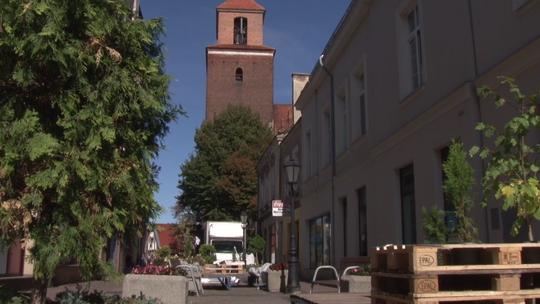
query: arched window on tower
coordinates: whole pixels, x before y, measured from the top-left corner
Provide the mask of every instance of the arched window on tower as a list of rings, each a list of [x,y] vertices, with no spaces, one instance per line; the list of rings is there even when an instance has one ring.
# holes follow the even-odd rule
[[[241,44],[243,45],[247,44],[247,18],[242,17],[238,17],[234,19],[234,44]]]
[[[243,70],[241,68],[237,68],[235,73],[235,77],[236,81],[241,82],[243,82]]]

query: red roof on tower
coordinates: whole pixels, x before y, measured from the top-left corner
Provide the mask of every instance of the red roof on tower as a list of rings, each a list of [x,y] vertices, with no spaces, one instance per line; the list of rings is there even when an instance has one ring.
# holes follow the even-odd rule
[[[227,0],[227,1],[218,6],[217,9],[224,9],[243,10],[256,10],[265,11],[265,8],[258,4],[253,0]]]

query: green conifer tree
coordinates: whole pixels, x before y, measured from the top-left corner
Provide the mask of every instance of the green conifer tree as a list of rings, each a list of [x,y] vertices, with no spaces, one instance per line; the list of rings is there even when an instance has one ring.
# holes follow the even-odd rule
[[[45,303],[47,283],[58,265],[74,257],[79,262],[81,275],[87,279],[98,273],[108,277],[114,273],[113,265],[99,259],[107,237],[144,231],[150,219],[155,218],[162,209],[152,197],[158,186],[155,180],[157,168],[152,161],[162,147],[161,141],[168,131],[167,125],[184,111],[170,103],[168,88],[170,77],[164,74],[164,60],[160,38],[164,28],[161,19],[143,20],[134,18],[125,1],[97,0],[0,0],[0,141],[0,233],[5,245],[19,237],[26,245],[30,239],[34,245],[27,247],[33,267],[34,286],[31,303]]]

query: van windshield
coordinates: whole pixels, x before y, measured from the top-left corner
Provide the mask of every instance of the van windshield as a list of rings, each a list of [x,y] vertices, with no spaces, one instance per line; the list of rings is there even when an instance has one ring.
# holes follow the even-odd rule
[[[243,252],[242,242],[240,241],[224,241],[214,240],[213,239],[212,244],[215,248],[217,253],[232,253],[234,252],[234,248],[236,248],[236,252],[239,253]]]

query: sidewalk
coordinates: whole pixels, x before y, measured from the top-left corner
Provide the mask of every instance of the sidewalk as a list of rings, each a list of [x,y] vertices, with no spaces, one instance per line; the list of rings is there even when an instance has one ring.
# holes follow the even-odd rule
[[[188,298],[188,304],[249,304],[253,303],[264,304],[281,304],[290,303],[290,298],[287,294],[276,292],[269,292],[245,285],[234,286],[230,292],[222,287],[213,286],[204,288],[204,294],[199,297],[191,294]],[[111,282],[93,281],[84,283],[63,285],[49,288],[47,294],[47,298],[54,299],[57,293],[61,292],[67,289],[72,290],[77,290],[78,286],[83,290],[93,291],[95,290],[100,291],[107,295],[122,295],[122,284],[116,284]],[[335,288],[320,286],[315,286],[315,293],[337,293]],[[310,283],[306,282],[301,282],[301,290],[302,294],[309,294]],[[361,301],[362,297],[359,296],[359,303],[371,303]]]

